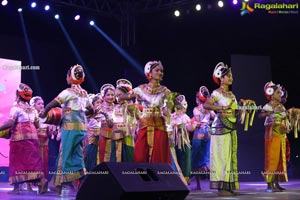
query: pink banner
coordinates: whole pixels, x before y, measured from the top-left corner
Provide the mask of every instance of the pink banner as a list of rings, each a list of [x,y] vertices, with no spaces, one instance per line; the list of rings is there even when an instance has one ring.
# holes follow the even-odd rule
[[[1,124],[7,120],[8,118],[9,113],[10,109],[13,105],[14,101],[16,97],[16,90],[18,86],[18,85],[21,81],[21,72],[20,68],[21,64],[21,61],[2,59],[0,57],[0,122]],[[5,167],[9,166],[9,157],[8,159],[9,151],[9,139],[0,138],[0,167]]]

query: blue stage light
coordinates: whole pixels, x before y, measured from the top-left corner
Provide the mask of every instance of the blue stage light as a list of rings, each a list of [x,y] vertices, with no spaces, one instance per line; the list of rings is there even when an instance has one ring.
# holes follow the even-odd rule
[[[32,8],[35,8],[37,6],[36,2],[32,2],[31,5]]]
[[[76,21],[80,19],[80,15],[76,15],[74,18]]]
[[[47,11],[51,8],[49,7],[51,6],[47,5],[43,8]]]

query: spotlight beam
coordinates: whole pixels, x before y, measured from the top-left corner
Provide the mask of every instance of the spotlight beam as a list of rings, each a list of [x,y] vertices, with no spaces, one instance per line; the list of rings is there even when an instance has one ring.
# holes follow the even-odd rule
[[[123,49],[115,42],[103,31],[95,24],[91,25],[110,43],[129,63],[143,76],[144,74],[143,67]]]
[[[97,94],[98,90],[99,90],[95,81],[93,78],[93,77],[86,66],[86,65],[79,53],[79,52],[73,42],[70,36],[64,26],[59,18],[57,20],[59,25],[67,40],[76,58],[80,65],[81,64],[85,71],[85,72],[89,78],[88,79],[89,84],[92,86],[93,92],[96,92]]]
[[[31,66],[34,66],[34,60],[32,54],[32,52],[30,44],[28,37],[27,30],[23,16],[22,12],[19,12],[20,20],[21,20],[21,24],[25,41],[27,52],[29,57],[29,61]],[[34,82],[34,87],[36,90],[38,94],[42,95],[39,82],[38,77],[35,70],[31,70]]]

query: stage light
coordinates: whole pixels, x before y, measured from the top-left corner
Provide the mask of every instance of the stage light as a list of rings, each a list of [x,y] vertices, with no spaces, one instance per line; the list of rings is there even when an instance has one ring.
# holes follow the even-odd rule
[[[99,27],[98,27],[96,23],[93,27],[98,33],[102,36],[118,51],[131,65],[132,66],[143,76],[144,75],[144,71],[142,69],[143,67],[132,57],[119,45],[108,35]]]
[[[47,11],[51,8],[49,7],[51,6],[47,5],[43,8]]]
[[[93,20],[92,20],[88,23],[92,26],[95,24]]]
[[[80,19],[80,15],[76,15],[74,18],[76,21]]]
[[[180,16],[180,11],[179,10],[175,10],[174,13],[175,16],[178,17]]]
[[[57,14],[56,13],[54,17],[56,18],[54,19],[59,19],[59,15]]]
[[[18,12],[22,12],[22,8],[18,8]]]
[[[218,5],[219,7],[223,7],[224,5],[223,1],[218,1]]]
[[[3,5],[1,6],[5,6],[9,3],[8,2],[7,0],[2,0],[1,4]]]
[[[201,9],[201,5],[199,4],[197,4],[195,8],[196,8],[197,11],[200,11]]]
[[[250,0],[245,0],[243,1],[248,2]]]
[[[36,2],[32,2],[31,5],[32,8],[35,8],[37,6]]]
[[[237,0],[233,0],[233,4],[235,5],[239,2]]]

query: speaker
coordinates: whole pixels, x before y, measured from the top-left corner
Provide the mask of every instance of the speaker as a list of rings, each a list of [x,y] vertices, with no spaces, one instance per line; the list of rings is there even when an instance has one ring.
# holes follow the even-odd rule
[[[189,193],[189,189],[187,187],[181,180],[176,172],[167,164],[134,163],[102,163],[95,167],[84,179],[75,199],[78,200],[87,200],[91,199],[108,200],[130,200],[134,199],[153,200],[184,200]]]

